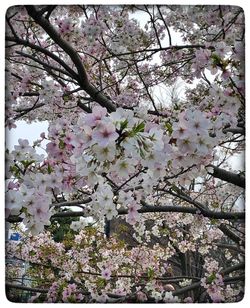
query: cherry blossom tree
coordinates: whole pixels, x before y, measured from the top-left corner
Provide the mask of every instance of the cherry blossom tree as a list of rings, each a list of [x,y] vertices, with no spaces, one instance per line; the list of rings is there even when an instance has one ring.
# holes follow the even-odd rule
[[[244,11],[238,6],[208,6],[128,5],[112,6],[83,5],[67,6],[41,5],[37,6],[15,6],[8,9],[6,16],[6,128],[15,129],[15,122],[21,119],[28,123],[47,120],[50,126],[32,145],[25,135],[12,150],[6,149],[6,220],[22,233],[22,240],[16,243],[11,241],[5,245],[7,257],[27,262],[29,266],[27,274],[33,282],[26,286],[18,284],[18,266],[8,264],[6,282],[8,299],[13,300],[13,290],[23,290],[31,292],[30,302],[113,302],[237,302],[244,296],[244,193],[245,183],[244,170],[233,170],[232,159],[244,151],[245,122],[244,57]],[[170,101],[166,98],[180,81],[183,86],[183,95]]]

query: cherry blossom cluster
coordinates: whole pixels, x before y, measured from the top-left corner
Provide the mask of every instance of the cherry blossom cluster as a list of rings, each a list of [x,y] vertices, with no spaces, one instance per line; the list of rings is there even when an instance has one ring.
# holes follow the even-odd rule
[[[123,242],[113,238],[109,240],[105,239],[102,233],[92,228],[81,230],[73,239],[65,238],[63,243],[56,243],[49,232],[42,233],[37,236],[28,238],[22,243],[10,242],[7,246],[8,256],[14,256],[27,262],[31,262],[31,270],[34,265],[36,270],[30,272],[31,276],[39,280],[49,287],[46,297],[39,294],[30,300],[37,302],[112,302],[113,296],[119,298],[136,296],[136,301],[143,302],[153,298],[155,302],[192,302],[192,298],[183,298],[174,296],[175,286],[168,281],[172,268],[167,261],[169,256],[166,248],[155,245],[153,248],[142,244],[129,250]],[[241,289],[234,289],[229,285],[225,285],[219,267],[219,263],[210,257],[205,257],[205,276],[201,280],[201,284],[204,288],[213,302],[233,301]],[[180,279],[179,286],[183,288],[192,284],[192,279]]]
[[[127,249],[123,242],[114,239],[107,241],[100,232],[96,232],[92,228],[80,232],[71,242],[70,249],[66,249],[66,244],[56,243],[48,232],[42,233],[35,237],[26,239],[26,243],[10,243],[7,247],[8,255],[14,255],[19,258],[39,267],[49,263],[51,266],[51,270],[45,266],[47,273],[43,278],[47,280],[46,284],[51,280],[51,284],[45,302],[72,302],[83,301],[84,294],[90,294],[92,300],[97,301],[109,300],[109,294],[113,294],[121,296],[130,296],[133,286],[132,279],[138,280],[138,298],[143,293],[145,298],[152,296],[155,297],[158,293],[162,294],[161,299],[168,301],[179,299],[171,297],[170,292],[164,297],[164,290],[163,285],[157,283],[154,277],[162,274],[163,265],[161,260],[164,258],[164,249],[150,249],[146,246],[136,247],[131,250]],[[146,281],[153,278],[153,283],[148,283],[143,287],[139,286],[141,281]],[[59,271],[59,276],[57,281],[53,283],[56,267]],[[36,271],[32,274],[38,279],[41,279],[42,273]],[[168,285],[168,290],[175,290],[172,286]],[[90,257],[93,260],[92,265],[89,263]],[[94,241],[97,246],[92,245]],[[101,239],[103,241],[95,241]],[[71,282],[73,278],[74,283]]]
[[[229,285],[225,286],[223,279],[223,277],[219,272],[219,263],[211,258],[206,256],[205,261],[205,267],[206,271],[205,273],[205,277],[201,279],[201,286],[205,288],[209,296],[213,302],[217,303],[224,302],[228,300],[229,302],[234,301],[234,298],[238,295],[240,291],[236,288],[234,289]]]
[[[218,273],[219,269],[219,263],[215,261],[208,258],[206,258],[206,262],[205,266],[207,271],[204,278],[202,278],[202,282],[201,285],[205,288],[206,288],[209,295],[213,302],[219,302],[224,301],[223,290],[223,288],[224,284],[222,275]]]
[[[235,283],[233,275],[224,279],[222,272],[226,264],[237,264],[242,261],[244,240],[239,239],[244,232],[244,223],[236,218],[225,220],[208,218],[205,213],[230,214],[242,209],[243,188],[211,177],[211,164],[220,166],[236,174],[227,161],[235,154],[242,152],[244,145],[244,108],[245,104],[244,65],[244,11],[238,6],[161,6],[98,6],[78,5],[64,6],[11,7],[6,14],[6,81],[6,127],[15,128],[17,119],[23,119],[30,123],[37,120],[49,122],[48,132],[42,133],[32,146],[27,139],[19,139],[13,151],[6,150],[6,220],[23,222],[27,239],[19,244],[10,243],[7,248],[8,256],[21,258],[32,264],[29,273],[38,284],[49,290],[46,296],[38,293],[29,300],[36,302],[130,302],[195,302],[197,297],[184,295],[176,296],[174,291],[191,285],[198,279],[206,292],[200,295],[200,300],[217,302],[236,301],[242,296],[242,282]],[[61,242],[56,242],[49,231],[55,219],[71,214],[72,205],[78,206],[80,218],[69,222],[69,230]],[[168,91],[179,79],[186,87],[181,98]],[[120,232],[103,235],[104,229],[116,222],[120,225]],[[9,269],[9,276],[17,277],[18,271]],[[38,154],[45,144],[45,155]],[[175,44],[178,34],[182,42]],[[124,244],[130,241],[135,244],[131,246]]]
[[[106,108],[98,107],[93,108],[92,113],[80,116],[75,126],[69,132],[65,131],[68,124],[67,120],[61,120],[56,124],[49,127],[49,135],[51,140],[46,146],[48,159],[43,161],[44,165],[37,174],[33,174],[34,168],[29,168],[40,156],[36,157],[34,148],[28,145],[28,140],[21,141],[11,154],[22,164],[24,157],[28,168],[15,185],[15,189],[10,189],[7,194],[7,207],[12,215],[18,215],[21,211],[27,227],[37,233],[48,223],[52,213],[50,209],[53,199],[53,193],[72,192],[75,183],[79,188],[85,185],[94,189],[91,196],[92,200],[90,205],[93,215],[100,219],[105,217],[110,220],[118,214],[117,209],[118,205],[128,208],[127,222],[133,225],[140,220],[138,213],[142,196],[146,197],[152,192],[154,183],[165,178],[168,172],[175,172],[181,167],[189,167],[195,165],[198,171],[200,165],[211,161],[214,144],[214,138],[209,136],[210,122],[201,111],[191,110],[180,113],[178,122],[172,124],[170,133],[165,127],[165,123],[145,123],[144,115],[139,115],[139,110],[135,113],[130,110],[119,108],[108,116]],[[147,193],[141,191],[131,194],[130,190],[126,191],[119,189],[127,183],[147,188]],[[58,175],[62,175],[62,182],[58,181]]]

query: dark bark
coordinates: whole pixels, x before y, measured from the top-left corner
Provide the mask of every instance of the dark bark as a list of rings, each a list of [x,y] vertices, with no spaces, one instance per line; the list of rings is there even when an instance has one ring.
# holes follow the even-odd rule
[[[64,50],[66,54],[68,54],[74,64],[76,68],[78,73],[77,79],[79,83],[83,90],[87,93],[98,103],[102,106],[107,108],[108,111],[111,112],[116,110],[116,107],[111,100],[110,100],[89,82],[86,70],[83,64],[81,59],[76,51],[69,43],[64,40],[51,24],[46,18],[42,16],[35,6],[26,6],[27,11],[29,15],[33,18],[36,23],[41,26],[54,42]]]
[[[240,187],[245,188],[245,177],[239,174],[236,174],[232,172],[224,170],[224,169],[211,165],[207,166],[213,168],[213,173],[209,172],[208,173],[214,177],[235,185]]]
[[[137,211],[140,213],[170,213],[168,212],[179,213],[201,214],[205,217],[213,219],[225,219],[230,220],[245,219],[245,212],[214,212],[209,210],[205,210],[201,212],[195,208],[191,207],[175,206],[159,206],[145,205]],[[69,212],[60,212],[55,214],[50,218],[71,217],[79,217],[87,215],[84,211],[71,211]],[[7,221],[12,223],[16,222],[20,222],[23,220],[17,216],[9,216]],[[121,209],[117,211],[119,215],[124,215],[128,213],[127,209]],[[65,202],[62,206],[72,205],[71,202]],[[76,201],[73,205],[77,205],[81,204],[81,201]],[[54,206],[60,206],[55,204]]]
[[[234,134],[238,134],[245,135],[245,129],[240,127],[238,128],[227,128],[223,129],[224,134],[225,133],[230,132]]]
[[[224,223],[220,225],[219,228],[224,234],[230,238],[230,239],[238,244],[239,244],[243,245],[245,241],[242,237],[238,236],[237,234],[233,232],[224,224]]]

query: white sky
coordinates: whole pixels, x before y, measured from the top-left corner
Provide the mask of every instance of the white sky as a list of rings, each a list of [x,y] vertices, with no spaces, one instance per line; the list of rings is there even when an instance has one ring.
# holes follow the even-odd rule
[[[28,139],[31,145],[32,145],[33,141],[38,140],[36,139],[41,139],[40,136],[41,133],[44,132],[46,133],[48,128],[48,123],[47,121],[39,122],[35,122],[31,124],[28,124],[24,121],[18,121],[15,123],[17,127],[10,130],[6,128],[5,135],[5,139],[6,145],[5,145],[10,151],[14,149],[14,145],[18,145],[18,140],[19,138],[24,139]],[[44,150],[37,148],[38,155],[39,154],[44,154]]]

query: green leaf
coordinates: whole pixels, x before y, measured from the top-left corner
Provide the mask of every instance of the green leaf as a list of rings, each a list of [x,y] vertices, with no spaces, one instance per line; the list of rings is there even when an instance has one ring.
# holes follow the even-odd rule
[[[132,131],[130,131],[128,135],[131,137],[133,137],[138,133],[143,132],[145,127],[145,123],[144,122],[140,122],[138,125],[134,125],[134,128],[133,126]]]
[[[148,278],[151,280],[153,279],[154,275],[154,270],[152,268],[148,268],[147,273]]]
[[[17,177],[20,175],[20,171],[18,167],[16,166],[10,166],[10,170],[16,178]]]
[[[97,286],[101,288],[105,287],[106,283],[107,283],[105,279],[101,277],[98,277],[97,281],[96,282]]]
[[[126,120],[122,121],[120,124],[120,129],[123,130],[126,128],[127,128],[128,122],[127,118]]]
[[[213,64],[215,65],[219,65],[221,61],[221,58],[215,53],[214,52],[211,56],[212,60],[213,60]]]
[[[26,160],[22,160],[24,161],[20,161],[23,165],[25,169],[30,165],[36,161],[34,160],[30,160],[32,161]]]
[[[136,126],[135,127],[133,130],[135,133],[135,134],[141,132],[143,132],[145,127],[145,123],[143,122],[140,123]]]
[[[144,159],[145,159],[145,155],[144,151],[140,148],[139,150],[140,156]]]
[[[207,283],[211,283],[210,284],[216,279],[216,274],[214,273],[212,273],[207,279]]]
[[[70,96],[68,95],[64,95],[63,98],[64,102],[68,102],[70,100]]]
[[[49,163],[47,169],[48,170],[48,174],[51,174],[53,170],[53,169]]]
[[[213,218],[211,220],[210,218],[210,222],[213,226],[214,225],[217,223],[217,219]]]
[[[59,147],[60,149],[64,149],[65,148],[65,144],[63,140],[60,139],[59,143]]]
[[[174,192],[179,192],[179,190],[177,186],[173,184],[171,188],[171,190],[176,191]]]
[[[173,131],[172,124],[168,122],[166,122],[165,125],[166,130],[170,133],[168,134],[172,134]]]
[[[120,28],[123,26],[123,22],[119,20],[115,23],[117,23],[117,27]]]
[[[36,254],[36,252],[34,251],[30,251],[29,254],[29,256],[35,256]]]

